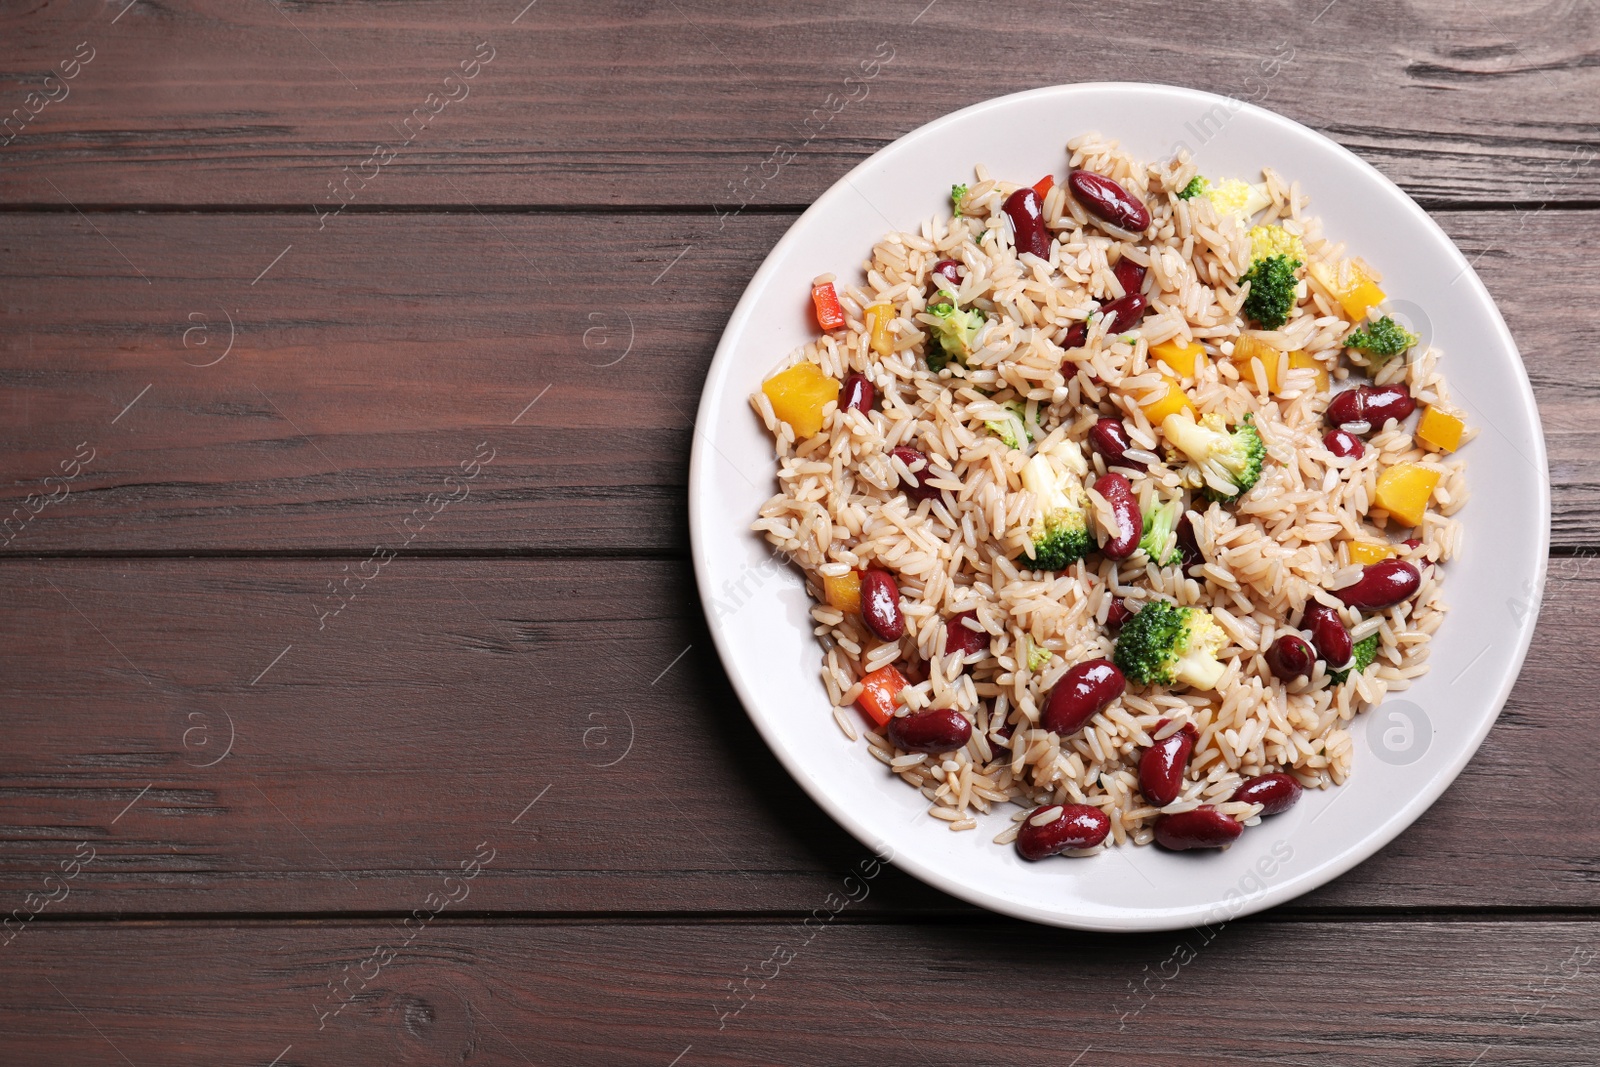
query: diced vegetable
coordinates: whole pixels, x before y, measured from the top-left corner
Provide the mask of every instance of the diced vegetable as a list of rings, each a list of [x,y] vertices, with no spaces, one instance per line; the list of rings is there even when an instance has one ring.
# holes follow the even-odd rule
[[[1248,233],[1252,246],[1252,260],[1258,260],[1274,255],[1286,255],[1300,262],[1304,262],[1307,257],[1305,247],[1300,237],[1290,232],[1281,225],[1251,227]]]
[[[1048,174],[1035,183],[1032,187],[1042,203],[1044,199],[1054,186],[1054,180],[1053,176]]]
[[[1430,498],[1441,477],[1440,473],[1417,464],[1402,462],[1388,468],[1378,478],[1375,490],[1375,504],[1406,525],[1415,527],[1421,524]]]
[[[1026,416],[1026,406],[1017,400],[1004,404],[1005,414],[994,419],[985,421],[986,428],[1004,441],[1011,449],[1023,449],[1033,440],[1027,429]]]
[[[1203,346],[1198,342],[1193,340],[1186,342],[1179,338],[1173,338],[1151,346],[1150,351],[1153,356],[1176,374],[1186,377],[1194,377],[1198,363],[1204,352]]]
[[[1261,360],[1268,394],[1276,393],[1278,389],[1278,366],[1281,352],[1260,339],[1250,335],[1243,335],[1236,339],[1231,359],[1237,367],[1241,380],[1251,386],[1257,381],[1251,362],[1256,359]]]
[[[860,680],[864,688],[857,701],[858,707],[878,726],[886,725],[894,715],[896,707],[896,696],[909,683],[892,663],[866,675]]]
[[[953,216],[957,218],[962,217],[961,203],[968,191],[969,187],[967,184],[953,184],[951,188],[951,198],[953,210]]]
[[[1430,447],[1445,452],[1454,452],[1460,445],[1464,431],[1464,422],[1458,417],[1432,407],[1426,407],[1420,419],[1415,434],[1416,439]]]
[[[823,576],[824,596],[828,604],[848,614],[860,613],[861,607],[861,577],[859,572],[852,570],[839,577]]]
[[[1229,178],[1207,188],[1204,193],[1212,202],[1219,214],[1233,214],[1242,222],[1247,222],[1272,202],[1265,183],[1250,184],[1239,179]]]
[[[889,304],[874,304],[865,310],[870,332],[870,344],[873,351],[880,356],[887,356],[893,353],[893,340],[888,329],[889,325],[896,317],[894,308]]]
[[[1310,269],[1314,278],[1337,299],[1346,316],[1353,322],[1364,322],[1369,310],[1382,302],[1387,296],[1363,266],[1355,260],[1343,260],[1336,267],[1322,263],[1313,264]]]
[[[1394,549],[1391,545],[1365,542],[1349,542],[1349,556],[1351,563],[1365,565],[1371,564],[1394,555]]]
[[[1290,353],[1288,362],[1290,369],[1311,369],[1315,371],[1315,387],[1318,392],[1325,392],[1329,389],[1330,381],[1329,373],[1322,363],[1314,357],[1302,350],[1297,350]]]
[[[1163,375],[1168,391],[1159,399],[1141,407],[1152,426],[1159,426],[1166,417],[1186,410],[1192,418],[1195,414],[1195,408],[1177,381],[1169,376]]]
[[[829,377],[817,366],[809,362],[801,362],[763,382],[762,390],[770,400],[775,415],[793,429],[797,440],[811,437],[821,429],[824,421],[823,410],[826,404],[837,400],[841,387],[839,382]]]
[[[812,298],[818,325],[825,332],[831,332],[843,328],[846,324],[846,319],[833,284],[829,282],[813,285]]]

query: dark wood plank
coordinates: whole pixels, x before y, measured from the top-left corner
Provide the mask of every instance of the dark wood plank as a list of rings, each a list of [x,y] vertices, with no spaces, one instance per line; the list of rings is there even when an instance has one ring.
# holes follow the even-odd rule
[[[1592,9],[1547,3],[1528,13],[1442,0],[1395,7],[1306,0],[1268,4],[1061,6],[1036,0],[973,12],[964,4],[857,0],[831,8],[828,20],[797,19],[786,6],[577,0],[430,2],[395,6],[194,2],[181,9],[75,0],[6,12],[5,108],[28,108],[28,92],[55,95],[0,151],[0,201],[34,204],[283,204],[304,212],[337,202],[328,186],[361,171],[378,142],[399,153],[354,194],[360,205],[461,203],[525,204],[806,203],[868,154],[909,130],[957,108],[1010,92],[1077,80],[1170,81],[1262,103],[1345,142],[1417,196],[1434,201],[1595,201],[1600,195],[1591,134],[1600,114],[1600,73],[1590,60],[1600,41]],[[443,81],[486,40],[495,58],[464,86]],[[95,57],[68,82],[46,82],[82,41]],[[433,93],[458,97],[427,122],[400,127]],[[799,155],[781,168],[763,164],[780,144]],[[886,59],[862,88],[851,82],[875,56]]]
[[[403,911],[483,840],[504,851],[474,890],[473,909],[531,912],[789,912],[807,908],[866,853],[801,794],[752,729],[714,658],[684,565],[664,561],[434,560],[399,556],[319,632],[313,605],[352,560],[171,560],[11,562],[0,568],[0,676],[7,680],[7,743],[0,755],[0,886],[18,902],[87,840],[97,855],[50,914]],[[1538,638],[1510,705],[1470,767],[1431,812],[1383,853],[1296,907],[1592,907],[1600,827],[1577,814],[1600,807],[1600,786],[1573,740],[1574,712],[1600,700],[1600,670],[1591,656],[1600,579],[1583,565],[1556,572]],[[867,910],[893,916],[961,907],[903,878],[887,878]],[[1516,811],[1514,839],[1505,837],[1505,810]]]
[[[683,504],[691,421],[710,356],[734,302],[791,217],[743,216],[710,241],[694,237],[703,219],[678,216],[487,216],[472,213],[347,217],[321,234],[310,219],[244,215],[100,216],[93,229],[77,216],[14,216],[0,238],[6,328],[0,335],[0,515],[14,511],[30,494],[57,495],[0,552],[366,550],[392,532],[483,441],[497,452],[475,489],[470,522],[453,515],[431,526],[419,546],[433,550],[683,551]],[[1578,357],[1600,343],[1582,276],[1551,269],[1550,247],[1589,251],[1600,243],[1600,214],[1574,211],[1528,214],[1464,212],[1440,215],[1500,301],[1536,384],[1550,448],[1557,544],[1592,544],[1600,500],[1600,364]],[[83,443],[95,458],[68,487],[45,482]]]
[[[1592,922],[1251,923],[1175,934],[1103,938],[1009,922],[927,925],[852,925],[848,908],[830,921],[702,925],[475,924],[436,919],[403,948],[398,923],[51,925],[27,931],[0,958],[7,1049],[17,1062],[182,1064],[442,1063],[639,1065],[1073,1062],[1114,1065],[1243,1063],[1392,1065],[1593,1063],[1600,1051],[1593,1011],[1597,941]]]

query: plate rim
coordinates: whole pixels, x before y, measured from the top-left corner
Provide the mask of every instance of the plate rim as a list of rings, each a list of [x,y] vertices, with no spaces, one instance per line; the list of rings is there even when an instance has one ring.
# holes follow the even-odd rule
[[[1296,135],[1309,134],[1389,189],[1407,212],[1440,237],[1480,301],[1488,308],[1499,343],[1516,356],[1514,369],[1519,401],[1532,414],[1539,517],[1533,600],[1538,606],[1546,583],[1552,524],[1552,493],[1548,457],[1538,405],[1519,349],[1494,298],[1451,237],[1413,198],[1381,171],[1329,136],[1267,108],[1207,91],[1158,82],[1094,81],[1049,85],[990,98],[940,116],[909,131],[867,156],[823,191],[788,227],[747,283],[722,332],[707,371],[693,429],[687,493],[691,556],[697,591],[719,661],[746,714],[787,773],[832,820],[881,857],[886,844],[827,792],[752,708],[759,704],[748,690],[717,623],[705,607],[715,601],[702,525],[710,441],[700,427],[717,425],[711,386],[724,362],[732,358],[736,335],[743,332],[785,251],[798,242],[807,221],[853,191],[851,180],[875,164],[883,155],[912,141],[937,136],[944,128],[981,113],[1035,97],[1098,91],[1160,91],[1202,106],[1228,105]],[[1538,616],[1530,612],[1504,678],[1492,697],[1493,712],[1473,731],[1460,756],[1446,764],[1379,827],[1356,844],[1304,874],[1267,887],[1227,914],[1227,922],[1295,899],[1342,876],[1392,842],[1435,803],[1477,753],[1521,675]],[[1151,932],[1189,928],[1215,914],[1221,902],[1199,910],[1130,912],[1110,918],[1075,916],[1032,907],[960,882],[915,856],[894,854],[890,862],[944,893],[991,911],[1050,926],[1114,933]]]

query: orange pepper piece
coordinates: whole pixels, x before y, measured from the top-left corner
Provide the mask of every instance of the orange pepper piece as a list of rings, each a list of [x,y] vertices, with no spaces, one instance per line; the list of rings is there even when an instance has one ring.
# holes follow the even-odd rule
[[[894,716],[896,705],[896,696],[908,683],[904,676],[891,664],[870,673],[861,679],[863,690],[857,701],[858,706],[877,726],[883,726]]]

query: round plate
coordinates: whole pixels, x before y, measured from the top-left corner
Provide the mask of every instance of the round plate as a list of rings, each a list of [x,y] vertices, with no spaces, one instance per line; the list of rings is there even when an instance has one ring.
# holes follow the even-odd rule
[[[757,272],[731,318],[709,372],[698,414],[689,485],[693,556],[700,592],[722,662],[753,721],[784,765],[821,807],[865,844],[938,889],[999,912],[1044,923],[1095,930],[1160,930],[1228,919],[1287,901],[1347,871],[1399,834],[1443,792],[1481,743],[1513,685],[1530,642],[1547,555],[1550,506],[1545,454],[1535,402],[1516,347],[1484,286],[1449,238],[1399,188],[1347,150],[1295,122],[1253,106],[1189,89],[1141,84],[1093,83],[1041,89],[992,100],[939,119],[897,140],[843,177],[794,223]],[[969,180],[975,163],[1018,183],[1065,171],[1065,141],[1090,130],[1118,140],[1139,159],[1155,160],[1185,147],[1207,176],[1257,179],[1264,165],[1301,184],[1327,231],[1380,269],[1393,308],[1438,348],[1453,396],[1482,432],[1463,452],[1474,497],[1462,512],[1465,549],[1447,568],[1446,598],[1452,609],[1435,640],[1430,673],[1354,722],[1354,774],[1344,787],[1308,793],[1289,813],[1265,819],[1224,852],[1172,854],[1150,847],[1115,847],[1091,858],[1028,863],[991,839],[1006,826],[1010,808],[959,834],[926,815],[926,800],[842,734],[830,713],[802,580],[748,525],[776,487],[771,441],[746,399],[795,347],[817,336],[809,304],[809,281],[825,271],[854,279],[874,242],[891,230],[916,230],[927,216],[949,210],[948,187]]]

